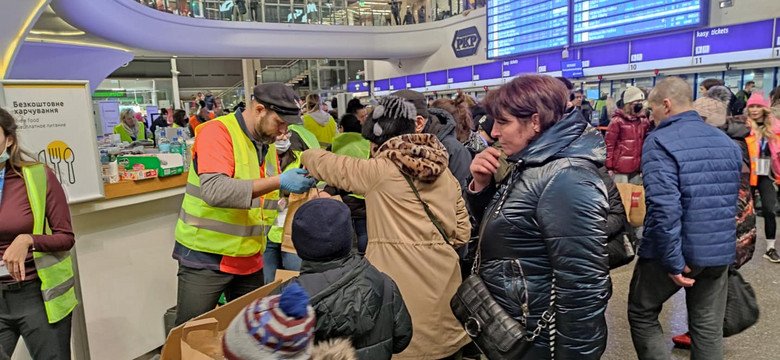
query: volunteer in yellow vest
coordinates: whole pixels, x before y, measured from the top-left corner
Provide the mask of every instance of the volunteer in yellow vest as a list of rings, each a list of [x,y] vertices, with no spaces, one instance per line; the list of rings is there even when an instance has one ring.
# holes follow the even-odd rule
[[[350,156],[355,158],[366,159],[370,158],[370,142],[361,135],[362,125],[359,119],[355,114],[347,113],[342,116],[340,123],[340,130],[341,134],[335,137],[330,149],[333,153]],[[364,197],[350,193],[345,191],[328,185],[324,190],[331,195],[340,195],[343,200],[350,208],[353,224],[357,239],[357,254],[364,255],[368,244],[366,206]]]
[[[323,111],[321,101],[319,95],[315,94],[309,94],[304,105],[304,114],[303,119],[305,128],[314,134],[318,140],[321,148],[325,149],[332,143],[333,139],[337,134],[337,129],[335,120],[327,112]]]
[[[284,224],[287,212],[287,204],[288,192],[282,192],[281,199],[279,192],[269,194],[268,198],[274,200],[274,203],[265,202],[270,206],[265,210],[272,210],[275,217],[272,224],[263,258],[264,264],[264,278],[266,285],[275,279],[276,270],[281,269],[300,272],[301,260],[296,253],[283,251],[281,246],[284,229]],[[313,134],[301,126],[291,125],[287,133],[279,136],[273,146],[275,156],[273,161],[278,161],[279,167],[285,171],[300,168],[300,156],[303,151],[312,148],[319,148],[319,143]],[[267,154],[266,161],[271,161]]]
[[[128,108],[123,110],[120,114],[120,124],[114,127],[114,134],[119,134],[122,142],[132,142],[138,140],[146,140],[149,138],[145,124],[137,119],[136,114],[133,110]]]
[[[71,313],[77,304],[74,286],[73,268],[69,251],[74,246],[74,237],[67,200],[63,189],[53,172],[42,164],[24,160],[23,156],[31,158],[27,153],[23,153],[18,145],[17,128],[13,117],[0,107],[0,220],[0,252],[4,264],[0,268],[0,353],[1,358],[10,358],[21,335],[33,359],[70,359]]]
[[[264,285],[262,252],[276,211],[265,211],[275,200],[267,198],[280,189],[296,193],[306,193],[316,182],[304,170],[296,167],[277,176],[275,156],[268,156],[275,161],[265,161],[277,136],[287,132],[288,125],[302,123],[296,94],[292,89],[280,83],[260,84],[254,88],[252,101],[246,109],[210,121],[199,126],[193,149],[193,159],[180,215],[176,226],[173,256],[179,263],[178,280],[177,325],[214,308],[223,291],[227,300],[231,301]]]

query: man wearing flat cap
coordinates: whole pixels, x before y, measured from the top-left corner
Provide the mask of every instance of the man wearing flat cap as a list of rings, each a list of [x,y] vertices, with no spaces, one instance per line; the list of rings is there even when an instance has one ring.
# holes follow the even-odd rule
[[[264,285],[263,254],[267,236],[276,213],[276,200],[267,197],[281,190],[296,193],[306,193],[316,182],[302,169],[293,169],[280,174],[275,149],[270,149],[278,136],[286,133],[289,126],[302,125],[298,97],[292,89],[280,83],[260,84],[254,88],[253,99],[247,108],[215,119],[200,126],[192,151],[192,160],[185,194],[175,232],[176,241],[172,257],[179,262],[178,279],[177,326],[214,308],[222,293],[229,302]]]

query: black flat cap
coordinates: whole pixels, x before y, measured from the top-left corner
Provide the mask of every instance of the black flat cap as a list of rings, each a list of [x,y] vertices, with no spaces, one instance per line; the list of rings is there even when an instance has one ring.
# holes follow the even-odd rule
[[[294,125],[303,125],[303,121],[300,114],[301,111],[299,101],[299,97],[293,89],[281,83],[265,83],[256,86],[253,90],[254,99],[268,108],[274,111],[284,120],[289,124]]]

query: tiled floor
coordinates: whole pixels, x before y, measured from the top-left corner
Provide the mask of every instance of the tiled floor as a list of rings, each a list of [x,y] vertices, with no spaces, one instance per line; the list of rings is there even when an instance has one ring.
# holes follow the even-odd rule
[[[761,360],[780,359],[780,342],[777,337],[780,330],[780,264],[773,264],[762,257],[766,247],[762,221],[759,217],[759,237],[753,259],[741,268],[740,273],[753,287],[757,294],[760,310],[760,318],[758,323],[741,334],[725,339],[725,359],[738,359]],[[609,328],[608,348],[602,360],[632,360],[637,359],[631,340],[627,316],[627,306],[628,290],[633,270],[633,265],[612,271],[613,283],[613,295],[607,313]],[[671,337],[683,333],[687,330],[687,318],[684,291],[680,291],[671,299],[666,304],[660,318],[665,332],[669,337],[669,348],[672,349]],[[675,360],[689,359],[691,353],[687,350],[673,349],[671,358]]]

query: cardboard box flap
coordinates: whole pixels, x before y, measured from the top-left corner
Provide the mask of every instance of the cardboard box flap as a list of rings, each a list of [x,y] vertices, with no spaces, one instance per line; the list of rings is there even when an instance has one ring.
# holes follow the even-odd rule
[[[229,303],[219,307],[193,319],[198,320],[213,318],[218,322],[218,328],[220,332],[224,332],[233,319],[247,306],[252,302],[257,299],[265,297],[281,284],[281,281],[277,280],[243,296]],[[185,323],[172,329],[165,343],[162,351],[160,360],[182,360],[180,343],[182,338],[182,332],[187,323]]]

